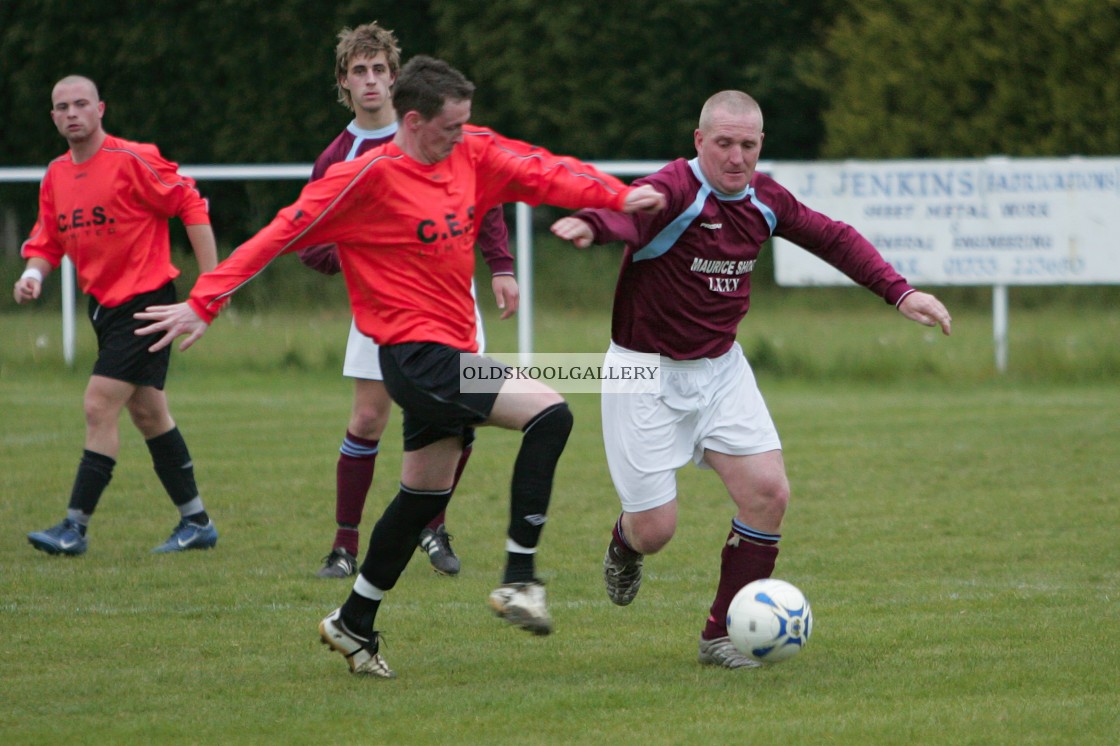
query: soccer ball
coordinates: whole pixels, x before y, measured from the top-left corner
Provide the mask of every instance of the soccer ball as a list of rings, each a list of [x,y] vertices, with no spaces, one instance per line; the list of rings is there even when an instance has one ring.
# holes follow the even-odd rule
[[[812,629],[812,613],[808,601],[798,588],[783,580],[768,578],[754,581],[743,587],[736,595],[729,606],[726,623],[730,640],[741,653],[763,663],[777,663],[788,659],[798,653],[809,639]]]

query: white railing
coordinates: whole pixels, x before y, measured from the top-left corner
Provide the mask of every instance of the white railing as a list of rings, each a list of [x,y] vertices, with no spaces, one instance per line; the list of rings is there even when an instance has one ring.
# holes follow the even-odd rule
[[[521,302],[518,318],[518,348],[522,357],[526,358],[533,352],[533,267],[532,208],[520,202],[515,209],[515,254]],[[305,180],[310,176],[312,164],[242,164],[238,165],[183,165],[180,170],[198,181],[233,180]],[[1006,370],[1008,359],[1008,293],[1006,283],[994,282],[993,286],[993,337],[996,367],[1001,372]],[[75,284],[72,264],[64,258],[62,269],[63,352],[67,365],[72,365],[74,357],[74,314]],[[652,173],[664,165],[665,161],[636,161],[591,161],[599,169],[620,177],[636,177]],[[30,167],[0,167],[0,182],[39,182],[46,168]],[[786,164],[774,162],[759,162],[758,169],[764,172],[780,171]],[[814,280],[806,282],[783,283],[797,285],[833,284],[827,281]],[[1052,161],[1067,161],[1075,165],[1084,159],[1048,159]],[[1110,275],[1102,281],[1109,283],[1117,281]],[[785,247],[777,246],[775,252],[779,256]],[[843,212],[852,211],[849,205]],[[1016,159],[1004,159],[1010,163]]]
[[[533,350],[533,330],[532,209],[527,205],[519,202],[516,206],[515,254],[521,302],[518,318],[518,342],[520,355],[528,355]],[[180,172],[198,181],[307,180],[310,176],[313,164],[243,164],[239,165],[182,165]],[[65,257],[61,266],[62,282],[62,324],[63,354],[66,364],[73,366],[75,342],[75,285],[73,264]],[[664,165],[665,161],[604,161],[591,163],[606,172],[621,177],[635,177],[652,173]],[[0,167],[0,182],[40,182],[45,172],[45,167]]]

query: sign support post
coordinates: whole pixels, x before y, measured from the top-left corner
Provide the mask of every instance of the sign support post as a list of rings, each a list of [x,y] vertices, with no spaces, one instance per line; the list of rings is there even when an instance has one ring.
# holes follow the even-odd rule
[[[996,369],[1001,374],[1006,372],[1008,365],[1008,321],[1009,317],[1008,286],[1004,284],[995,284],[993,288],[992,298],[993,302],[993,333]]]

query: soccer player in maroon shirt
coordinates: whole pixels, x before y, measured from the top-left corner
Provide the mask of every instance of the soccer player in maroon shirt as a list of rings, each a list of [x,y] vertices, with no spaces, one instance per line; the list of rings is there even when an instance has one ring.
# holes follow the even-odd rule
[[[319,577],[344,578],[356,574],[360,523],[367,495],[372,483],[381,438],[391,413],[391,400],[384,383],[378,357],[378,345],[352,322],[344,360],[343,375],[354,380],[354,395],[350,419],[341,445],[336,470],[336,532],[331,550],[318,573]],[[400,69],[400,47],[393,33],[374,22],[340,30],[336,47],[335,75],[339,102],[355,113],[355,118],[316,159],[310,180],[321,179],[331,165],[353,159],[391,140],[398,130],[397,116],[391,101],[391,89]],[[504,320],[517,310],[519,296],[508,246],[508,231],[499,205],[484,216],[477,241],[492,274],[492,287]],[[445,526],[445,512],[438,514],[421,533],[419,542],[437,573],[455,576],[460,570],[460,561],[450,545],[451,537]],[[327,244],[299,251],[301,261],[326,275],[342,271],[336,244]],[[481,313],[475,311],[480,354],[486,348]],[[468,443],[456,472],[456,485],[473,448]]]
[[[151,307],[136,317],[153,321],[137,334],[163,334],[151,348],[160,349],[184,334],[183,349],[194,343],[217,315],[225,299],[281,254],[336,241],[357,327],[380,344],[379,357],[387,390],[403,411],[404,448],[400,489],[375,525],[363,562],[348,599],[319,623],[320,639],[344,657],[353,673],[389,678],[394,675],[379,651],[379,634],[374,627],[377,611],[414,554],[420,532],[450,499],[455,470],[474,427],[485,424],[523,432],[513,470],[503,583],[487,599],[497,616],[535,634],[548,634],[552,628],[543,585],[535,574],[535,556],[547,515],[555,470],[573,424],[565,399],[542,382],[530,379],[475,391],[464,385],[463,369],[490,370],[509,366],[476,354],[475,303],[470,291],[479,216],[505,202],[547,203],[570,208],[601,207],[628,212],[661,209],[665,199],[651,186],[630,187],[590,165],[469,124],[474,85],[444,62],[418,55],[403,67],[392,93],[401,124],[393,140],[355,160],[334,165],[324,177],[305,186],[298,200],[197,282],[187,303]]]
[[[87,551],[89,521],[112,477],[120,446],[119,415],[124,408],[144,438],[158,476],[181,517],[168,539],[153,550],[162,553],[214,547],[219,537],[198,493],[188,447],[170,413],[164,386],[169,364],[168,351],[150,352],[133,331],[138,325],[132,313],[154,303],[172,303],[177,295],[173,281],[180,271],[171,263],[168,218],[181,219],[201,272],[213,269],[218,259],[206,202],[191,179],[178,173],[178,166],[162,157],[155,145],[128,141],[108,134],[101,125],[105,107],[94,82],[75,74],[58,81],[52,92],[52,119],[70,150],[49,164],[40,189],[38,222],[20,250],[28,265],[13,289],[17,304],[38,299],[44,277],[67,256],[74,262],[81,290],[89,295],[89,317],[97,337],[98,353],[84,396],[86,436],[65,519],[55,526],[28,534],[29,543],[48,554],[79,555]]]
[[[622,507],[603,562],[607,595],[617,606],[631,604],[640,587],[644,555],[658,552],[671,540],[677,525],[676,471],[690,461],[717,472],[737,509],[722,554],[719,582],[699,644],[699,662],[733,669],[760,665],[737,651],[728,639],[725,621],[730,600],[748,582],[772,575],[789,491],[779,438],[745,356],[734,338],[750,305],[750,275],[763,244],[773,236],[785,238],[816,254],[897,308],[906,317],[950,334],[950,315],[938,299],[911,287],[855,229],[807,208],[770,177],[755,172],[763,141],[763,117],[757,102],[745,93],[724,90],[705,102],[694,137],[697,158],[677,160],[633,183],[651,185],[667,196],[667,208],[656,214],[624,214],[596,209],[581,211],[555,222],[552,232],[582,248],[594,243],[625,242],[625,253],[614,300],[611,344],[606,363],[623,365],[635,352],[661,355],[660,393],[603,393],[603,432],[609,467]]]

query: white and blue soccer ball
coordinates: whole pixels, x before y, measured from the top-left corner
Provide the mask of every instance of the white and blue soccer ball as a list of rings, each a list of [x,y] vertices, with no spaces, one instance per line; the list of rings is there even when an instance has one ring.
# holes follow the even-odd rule
[[[808,601],[798,588],[783,580],[768,578],[754,581],[743,587],[733,599],[729,607],[726,622],[730,641],[741,653],[763,663],[772,664],[786,660],[797,654],[806,644],[812,632],[812,612]]]

